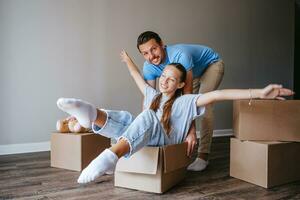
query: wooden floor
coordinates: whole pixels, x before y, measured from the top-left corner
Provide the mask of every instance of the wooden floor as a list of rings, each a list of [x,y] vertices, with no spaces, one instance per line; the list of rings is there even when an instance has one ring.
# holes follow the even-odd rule
[[[203,199],[207,200],[228,199],[268,199],[272,200],[279,199],[300,199],[300,181],[273,188],[268,190],[231,177],[229,175],[229,137],[220,137],[213,140],[212,152],[209,167],[203,172],[188,172],[187,176],[184,181],[162,195],[114,187],[113,184],[113,175],[107,175],[97,179],[97,182],[84,185],[79,185],[76,181],[80,173],[72,171],[54,168],[50,168],[50,152],[44,152],[1,156],[0,157],[0,199],[91,199],[154,199]]]

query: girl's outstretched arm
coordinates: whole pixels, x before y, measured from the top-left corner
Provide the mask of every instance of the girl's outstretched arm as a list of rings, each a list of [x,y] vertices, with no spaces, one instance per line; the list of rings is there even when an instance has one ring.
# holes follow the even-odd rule
[[[256,98],[265,99],[276,99],[283,100],[285,99],[281,96],[290,96],[294,94],[293,90],[287,89],[282,87],[282,85],[275,84],[271,84],[262,89],[230,89],[218,90],[206,93],[201,96],[197,99],[197,106],[204,106],[211,103],[219,101],[229,100],[246,99],[258,99]]]
[[[127,66],[131,76],[132,76],[136,84],[144,96],[145,88],[147,83],[146,82],[143,78],[138,68],[132,60],[124,50],[120,53],[121,59],[122,61],[126,63]]]

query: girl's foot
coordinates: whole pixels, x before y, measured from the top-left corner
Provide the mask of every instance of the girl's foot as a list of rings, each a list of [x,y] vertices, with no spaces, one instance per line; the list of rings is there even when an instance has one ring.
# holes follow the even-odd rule
[[[95,180],[96,178],[101,176],[108,172],[114,171],[118,158],[116,154],[109,149],[106,149],[87,166],[82,172],[77,181],[79,183],[88,183]]]
[[[57,105],[60,109],[69,114],[77,119],[80,125],[86,128],[91,128],[92,122],[94,122],[96,120],[97,116],[97,111],[96,107],[89,103],[81,100],[80,99],[68,98],[59,98],[57,101]]]

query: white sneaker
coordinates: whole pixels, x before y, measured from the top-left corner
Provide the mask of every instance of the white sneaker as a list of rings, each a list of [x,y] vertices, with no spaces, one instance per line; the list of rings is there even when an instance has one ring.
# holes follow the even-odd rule
[[[187,169],[190,171],[203,171],[208,166],[209,162],[204,160],[200,158],[196,158],[193,163],[190,164]]]

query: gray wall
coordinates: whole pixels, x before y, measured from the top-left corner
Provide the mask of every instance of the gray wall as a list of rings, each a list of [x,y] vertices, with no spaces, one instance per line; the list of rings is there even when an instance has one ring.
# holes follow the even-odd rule
[[[1,126],[0,144],[31,143],[35,142],[48,141],[50,137],[50,132],[54,130],[56,120],[66,115],[56,108],[56,99],[62,96],[83,98],[101,107],[113,109],[121,109],[128,110],[136,114],[141,109],[141,96],[130,77],[124,64],[120,62],[119,53],[124,48],[129,52],[141,67],[143,60],[135,46],[137,36],[145,30],[153,30],[159,33],[167,44],[180,42],[205,44],[219,52],[226,64],[226,72],[221,88],[246,88],[261,87],[271,82],[283,83],[286,87],[292,87],[293,79],[294,15],[294,0],[288,0],[179,0],[103,0],[99,1],[87,0],[26,0],[0,0],[0,94]],[[231,102],[217,104],[215,111],[216,115],[215,129],[231,129]]]

